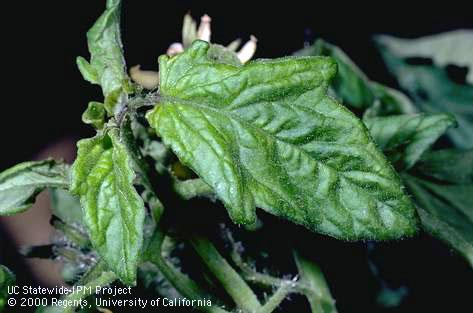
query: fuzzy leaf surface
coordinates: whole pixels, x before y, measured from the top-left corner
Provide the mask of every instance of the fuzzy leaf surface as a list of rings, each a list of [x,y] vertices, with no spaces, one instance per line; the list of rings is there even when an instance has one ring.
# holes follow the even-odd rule
[[[224,203],[233,221],[242,224],[251,224],[256,222],[255,206],[259,207],[275,215],[305,226],[314,231],[349,240],[373,238],[380,239],[397,238],[414,233],[416,220],[412,203],[403,191],[398,176],[371,139],[363,123],[348,110],[326,95],[329,82],[336,72],[336,62],[326,57],[287,58],[255,61],[241,66],[213,62],[208,56],[209,44],[197,40],[187,51],[172,58],[160,57],[160,101],[146,116],[150,124],[186,166],[191,167],[215,192]]]
[[[120,14],[121,0],[107,0],[105,10],[88,32],[87,35],[88,46],[90,54],[90,63],[82,57],[77,57],[77,65],[85,80],[101,86],[105,100],[105,106],[110,114],[112,114],[116,103],[123,92],[129,92],[131,84],[126,71],[126,65],[123,54],[123,50],[120,31]]]
[[[143,240],[143,227],[145,212],[143,201],[133,186],[133,181],[135,177],[130,156],[119,136],[117,129],[113,129],[104,135],[99,135],[93,138],[81,140],[78,144],[78,156],[72,168],[72,181],[71,190],[74,194],[79,195],[83,212],[83,218],[88,230],[92,243],[102,258],[124,283],[134,284],[136,280],[137,265],[140,257]]]

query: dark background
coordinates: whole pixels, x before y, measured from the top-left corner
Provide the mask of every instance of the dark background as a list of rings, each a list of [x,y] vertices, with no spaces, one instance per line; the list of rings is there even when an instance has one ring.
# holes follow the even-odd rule
[[[387,73],[371,42],[371,35],[385,33],[403,37],[416,37],[461,28],[473,28],[473,8],[450,1],[437,4],[416,2],[378,1],[371,5],[348,4],[338,1],[323,3],[319,1],[254,2],[230,1],[124,1],[123,7],[122,33],[128,65],[142,64],[143,69],[157,69],[157,56],[165,52],[170,43],[180,40],[182,17],[189,9],[195,19],[206,13],[212,17],[212,42],[226,44],[239,37],[246,41],[252,33],[258,38],[257,57],[276,57],[290,54],[303,46],[304,42],[321,37],[342,47],[372,79],[396,86],[394,81]],[[81,55],[88,58],[85,33],[104,9],[104,1],[18,1],[3,3],[1,11],[2,66],[1,137],[0,170],[19,162],[28,160],[46,144],[66,137],[79,138],[93,135],[92,129],[81,123],[80,117],[89,100],[101,100],[100,89],[83,81],[75,65],[75,57]],[[424,234],[414,239],[390,243],[376,249],[373,258],[379,260],[382,273],[393,286],[407,285],[409,289],[409,296],[401,307],[385,312],[466,312],[471,310],[472,273],[465,262],[442,244]],[[341,312],[368,312],[379,310],[374,303],[377,285],[367,266],[365,245],[317,239],[305,245],[314,245],[313,252],[317,250]],[[324,257],[324,251],[329,251],[330,256]]]

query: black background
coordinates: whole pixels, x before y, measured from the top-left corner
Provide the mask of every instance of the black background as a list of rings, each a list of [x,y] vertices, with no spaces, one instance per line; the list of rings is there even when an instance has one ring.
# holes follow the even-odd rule
[[[252,33],[259,39],[257,57],[276,57],[290,54],[303,46],[304,41],[321,37],[342,47],[367,74],[370,78],[396,86],[385,70],[371,42],[371,36],[380,32],[405,37],[416,37],[461,28],[473,28],[473,9],[451,1],[435,4],[428,2],[403,3],[396,1],[379,1],[372,4],[346,4],[339,0],[326,3],[319,1],[252,2],[232,1],[204,2],[200,1],[128,1],[123,4],[123,39],[128,66],[140,63],[144,69],[156,69],[157,57],[164,52],[170,43],[180,40],[182,17],[189,10],[196,19],[207,12],[212,18],[212,41],[225,44],[238,37],[246,41]],[[100,89],[83,81],[75,65],[75,57],[79,54],[88,58],[85,33],[104,9],[104,1],[18,1],[3,3],[1,9],[2,75],[0,164],[2,169],[30,158],[47,143],[66,137],[79,138],[93,135],[92,129],[80,122],[80,115],[90,100],[101,100]],[[402,307],[386,312],[471,312],[472,274],[466,263],[442,244],[422,234],[415,239],[385,244],[375,251],[375,258],[380,259],[382,273],[394,286],[404,284],[409,287],[409,296]],[[364,244],[342,243],[314,236],[314,242],[305,242],[306,250],[321,251],[320,258],[341,312],[369,312],[377,310],[373,300],[377,286],[368,269]],[[331,251],[328,257],[323,256],[324,251]]]

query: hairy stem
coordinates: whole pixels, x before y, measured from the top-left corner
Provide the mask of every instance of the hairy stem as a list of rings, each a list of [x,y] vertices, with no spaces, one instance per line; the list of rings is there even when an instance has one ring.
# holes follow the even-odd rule
[[[145,254],[145,258],[156,266],[162,274],[169,282],[182,296],[191,300],[210,300],[214,303],[214,299],[201,288],[194,281],[184,274],[174,266],[168,262],[162,257],[161,250],[162,243],[164,240],[164,235],[161,231],[156,231],[148,246],[148,250]],[[229,312],[213,304],[211,306],[201,306],[195,308],[209,313],[229,313]]]
[[[259,313],[270,313],[274,311],[288,295],[290,292],[291,294],[291,289],[292,289],[290,284],[285,284],[280,287],[277,290],[268,300],[264,305],[258,312]]]
[[[208,240],[206,238],[193,236],[190,241],[194,248],[202,259],[205,264],[220,282],[226,291],[234,301],[239,308],[249,312],[257,312],[262,308],[256,296],[252,290],[243,279],[230,265],[217,250],[213,244]]]

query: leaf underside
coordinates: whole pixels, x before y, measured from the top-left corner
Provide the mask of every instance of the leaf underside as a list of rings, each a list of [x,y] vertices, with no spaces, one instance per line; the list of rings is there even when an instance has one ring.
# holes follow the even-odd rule
[[[256,221],[255,206],[318,232],[346,240],[369,239],[390,239],[412,234],[416,228],[416,218],[412,204],[402,189],[399,178],[385,158],[376,148],[362,122],[349,111],[326,95],[329,82],[336,72],[336,64],[332,59],[324,57],[288,58],[255,61],[242,66],[211,62],[207,55],[209,45],[197,40],[187,51],[172,58],[160,57],[160,101],[147,116],[149,122],[166,144],[170,146],[183,163],[192,168],[216,193],[224,203],[231,217],[236,223],[251,224]]]

